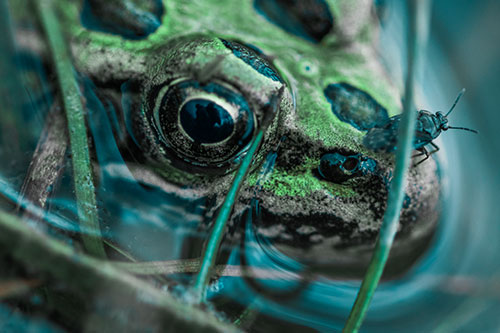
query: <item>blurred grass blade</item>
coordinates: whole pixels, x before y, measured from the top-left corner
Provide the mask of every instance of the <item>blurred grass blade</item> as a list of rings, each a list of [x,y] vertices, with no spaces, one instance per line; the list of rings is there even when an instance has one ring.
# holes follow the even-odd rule
[[[186,259],[163,261],[141,262],[130,262],[110,261],[114,266],[127,272],[136,275],[163,275],[178,274],[195,273],[199,271],[200,267],[200,259]],[[218,276],[228,276],[237,277],[248,276],[253,278],[273,280],[280,280],[295,281],[303,279],[301,276],[267,268],[254,268],[250,271],[246,271],[241,265],[214,265],[214,273]]]
[[[27,172],[19,194],[18,210],[24,210],[23,216],[38,221],[42,218],[29,209],[25,210],[22,204],[28,201],[43,209],[46,208],[47,201],[54,190],[64,170],[67,148],[69,144],[67,126],[62,109],[60,107],[59,97],[53,104],[45,117],[45,123]]]
[[[186,273],[194,273],[198,272],[200,265],[200,259],[183,259],[181,260],[160,261],[156,262],[132,262],[134,263],[126,262],[112,262],[114,266],[121,269],[133,274],[140,275],[153,275],[160,274],[164,275]]]
[[[0,244],[9,250],[9,255],[16,261],[40,276],[46,277],[47,288],[63,288],[73,295],[82,295],[82,301],[87,302],[80,308],[82,321],[79,326],[84,328],[91,316],[98,317],[107,330],[102,327],[94,331],[114,331],[118,332],[139,331],[148,326],[152,331],[167,332],[235,332],[236,328],[218,321],[213,315],[179,302],[167,293],[155,288],[144,281],[136,278],[117,268],[112,263],[78,253],[65,243],[53,239],[42,233],[36,232],[16,216],[0,211]]]
[[[86,250],[94,256],[104,258],[105,254],[104,247],[100,238],[100,229],[91,167],[84,115],[80,93],[68,49],[59,25],[59,19],[55,14],[51,0],[34,0],[32,2],[36,8],[49,45],[53,63],[56,71],[68,125],[72,159],[74,182],[80,224],[86,232],[82,233],[82,240]]]
[[[255,305],[255,300],[248,305],[245,309],[233,322],[234,325],[241,329],[247,329],[256,319],[258,315],[258,311],[254,309]]]
[[[344,328],[343,332],[357,332],[360,328],[369,306],[374,293],[382,274],[397,230],[400,213],[403,202],[406,177],[410,162],[411,153],[413,149],[413,141],[416,119],[416,113],[414,109],[414,85],[416,73],[419,68],[420,62],[423,55],[427,36],[430,6],[430,0],[408,0],[409,18],[409,27],[407,61],[407,75],[406,79],[403,106],[403,113],[398,135],[394,176],[391,182],[387,207],[372,258],[352,309]]]
[[[0,81],[0,102],[1,108],[0,117],[0,143],[2,143],[2,151],[11,154],[27,148],[27,140],[19,129],[26,125],[21,109],[27,97],[23,93],[23,84],[18,69],[18,65],[16,60],[16,47],[13,37],[12,24],[7,1],[0,1],[0,33],[2,37],[2,46],[0,54],[0,72],[3,78],[8,78]],[[3,158],[9,155],[5,154]]]

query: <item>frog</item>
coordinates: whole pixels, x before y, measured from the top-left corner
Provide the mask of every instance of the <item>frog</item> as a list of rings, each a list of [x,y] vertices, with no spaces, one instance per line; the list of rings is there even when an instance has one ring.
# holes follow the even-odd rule
[[[258,202],[258,214],[253,224],[254,234],[267,240],[282,253],[329,276],[337,278],[362,278],[376,241],[387,203],[388,188],[395,165],[394,154],[374,151],[363,145],[363,138],[368,130],[379,122],[401,113],[401,90],[391,80],[375,49],[378,20],[373,2],[369,0],[272,0],[264,1],[112,0],[104,2],[88,0],[54,1],[67,39],[76,72],[91,81],[100,97],[111,102],[116,110],[118,127],[115,138],[135,179],[176,195],[211,199],[212,205],[207,210],[208,222],[197,227],[208,233],[238,168],[259,128],[265,127],[264,137],[234,206],[227,230],[226,243],[241,240],[241,224],[251,202]],[[403,274],[413,267],[431,243],[441,215],[442,184],[438,159],[432,158],[424,163],[410,167],[397,235],[384,275],[389,278]],[[189,245],[189,256],[202,256],[202,246]],[[279,98],[276,112],[269,112],[269,102]],[[271,160],[273,168],[262,173]],[[41,47],[35,51],[46,57]]]

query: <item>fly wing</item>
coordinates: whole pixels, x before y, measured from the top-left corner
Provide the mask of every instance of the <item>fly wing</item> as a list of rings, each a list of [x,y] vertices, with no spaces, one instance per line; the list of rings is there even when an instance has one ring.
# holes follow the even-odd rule
[[[428,111],[424,110],[419,110],[418,114],[413,145],[414,143],[414,149],[418,149],[428,144],[440,134],[440,123],[438,118],[433,114]]]
[[[391,152],[395,150],[397,142],[397,130],[395,131],[390,129],[374,127],[367,132],[363,139],[363,145],[368,148],[376,152],[380,151]]]
[[[397,142],[397,137],[399,125],[401,119],[400,114],[396,116],[392,117],[387,121],[370,129],[367,133],[363,139],[364,146],[374,151],[380,151],[391,152],[395,150]]]

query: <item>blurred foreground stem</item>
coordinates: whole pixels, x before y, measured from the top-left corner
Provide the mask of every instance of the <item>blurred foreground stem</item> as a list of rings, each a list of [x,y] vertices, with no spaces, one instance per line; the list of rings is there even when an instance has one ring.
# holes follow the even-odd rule
[[[413,142],[416,120],[416,114],[414,107],[415,75],[419,68],[421,59],[424,53],[428,29],[430,10],[430,0],[408,0],[408,9],[409,25],[407,61],[407,75],[405,85],[402,120],[399,129],[396,154],[395,158],[396,162],[393,179],[391,181],[387,207],[372,258],[352,309],[344,328],[343,332],[357,332],[360,328],[384,269],[397,229],[404,196],[407,172],[410,164],[410,159],[413,148]]]
[[[106,258],[104,247],[100,235],[100,230],[93,178],[88,145],[86,127],[80,92],[76,79],[68,48],[59,25],[59,19],[55,14],[51,0],[33,0],[32,2],[36,8],[50,48],[53,65],[56,71],[68,125],[73,167],[74,185],[80,223],[83,229],[82,240],[87,251],[95,257]]]
[[[97,331],[137,331],[147,329],[152,331],[171,332],[235,332],[233,327],[218,321],[210,314],[182,303],[165,293],[115,267],[112,263],[93,258],[84,254],[80,254],[68,245],[53,239],[27,226],[24,221],[13,215],[0,211],[0,246],[9,250],[9,256],[36,273],[38,277],[59,290],[68,288],[72,295],[81,295],[87,304],[79,311],[87,311],[81,317],[86,318],[94,318],[99,327],[92,327]],[[80,324],[82,329],[92,324],[87,321]]]

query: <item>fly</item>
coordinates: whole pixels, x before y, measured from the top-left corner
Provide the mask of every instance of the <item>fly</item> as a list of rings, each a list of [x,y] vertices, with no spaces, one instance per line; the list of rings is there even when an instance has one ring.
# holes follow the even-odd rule
[[[420,161],[417,165],[427,160],[429,156],[439,151],[439,147],[432,141],[438,137],[442,132],[451,129],[457,129],[469,131],[477,134],[477,131],[469,128],[448,126],[448,120],[447,118],[465,92],[465,89],[462,89],[449,111],[445,114],[439,111],[434,114],[426,110],[422,110],[418,111],[415,135],[413,142],[413,148],[421,153],[413,156],[414,157],[425,155],[425,158]],[[397,136],[401,119],[401,115],[396,115],[376,125],[368,131],[363,140],[363,144],[368,148],[374,151],[379,151],[392,152],[396,149],[397,141]],[[428,143],[435,149],[429,153],[425,147]]]

